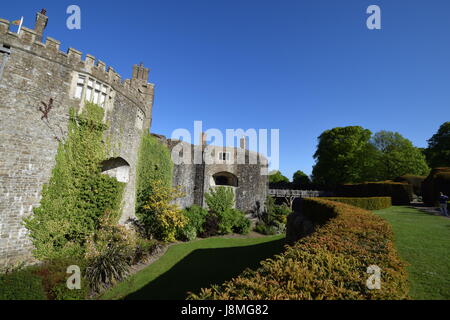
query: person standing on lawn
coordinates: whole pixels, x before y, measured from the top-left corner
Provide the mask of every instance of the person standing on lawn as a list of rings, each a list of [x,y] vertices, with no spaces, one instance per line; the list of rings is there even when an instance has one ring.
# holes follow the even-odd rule
[[[441,212],[447,217],[449,217],[447,207],[448,204],[447,203],[449,199],[449,197],[444,195],[442,192],[440,194],[439,201],[441,209]]]

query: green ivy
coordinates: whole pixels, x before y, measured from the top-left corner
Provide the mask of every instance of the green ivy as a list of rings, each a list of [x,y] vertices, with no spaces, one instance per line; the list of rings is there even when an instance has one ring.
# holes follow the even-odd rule
[[[40,207],[34,210],[34,215],[24,221],[35,247],[34,253],[35,257],[42,260],[63,258],[83,255],[86,238],[93,234],[98,229],[99,219],[107,212],[112,213],[119,220],[120,206],[124,185],[113,178],[101,174],[101,163],[108,158],[107,148],[103,138],[108,126],[102,123],[104,114],[102,108],[94,104],[86,104],[82,114],[78,114],[72,109],[70,113],[68,138],[59,146],[56,158],[56,163],[49,183],[44,186]]]
[[[146,203],[153,192],[151,187],[153,181],[161,181],[168,187],[172,187],[172,179],[173,163],[171,158],[171,154],[168,148],[159,142],[157,138],[152,136],[149,132],[142,137],[139,154],[137,169],[137,203],[136,208],[138,218],[146,211],[143,208]]]

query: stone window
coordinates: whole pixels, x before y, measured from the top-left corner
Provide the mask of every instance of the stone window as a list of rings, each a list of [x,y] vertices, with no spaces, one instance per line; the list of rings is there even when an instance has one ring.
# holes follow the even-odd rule
[[[82,74],[78,74],[77,79],[76,86],[74,94],[74,98],[79,100],[92,102],[104,108],[108,107],[113,105],[113,91],[108,85],[101,83],[101,82]]]
[[[93,85],[94,81],[91,79],[89,79],[87,87],[86,98],[84,98],[88,101],[92,101],[93,96],[92,95],[93,89]]]
[[[214,183],[213,186],[221,186],[238,187],[238,178],[233,174],[229,172],[220,172],[213,175],[213,179]]]
[[[142,130],[144,125],[145,114],[144,113],[141,109],[137,108],[136,124],[136,128],[140,130]]]
[[[5,45],[2,45],[0,48],[0,80],[2,79],[3,75],[4,69],[9,58],[10,52],[10,47]]]
[[[229,161],[230,159],[231,154],[228,152],[220,152],[219,155],[219,160],[222,161]]]
[[[77,83],[77,84],[75,95],[76,100],[77,99],[81,99],[82,97],[85,84],[86,78],[85,76],[79,75]]]

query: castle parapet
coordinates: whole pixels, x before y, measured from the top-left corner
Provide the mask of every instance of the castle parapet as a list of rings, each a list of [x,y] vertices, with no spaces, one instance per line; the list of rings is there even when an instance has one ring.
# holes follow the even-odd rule
[[[145,68],[142,64],[133,66],[133,74],[132,79],[123,81],[120,75],[112,68],[107,66],[105,62],[96,59],[93,55],[87,54],[84,59],[81,51],[73,48],[69,48],[66,53],[61,51],[61,42],[53,38],[48,37],[43,41],[42,35],[48,22],[45,10],[40,11],[42,12],[37,13],[35,29],[33,30],[22,26],[19,34],[10,30],[11,25],[10,21],[4,19],[0,19],[0,45],[4,45],[15,49],[31,52],[35,55],[64,65],[77,72],[89,74],[94,77],[106,83],[125,96],[135,102],[142,110],[146,114],[150,113],[147,107],[152,105],[154,86],[153,84],[148,83],[149,73],[149,69]]]

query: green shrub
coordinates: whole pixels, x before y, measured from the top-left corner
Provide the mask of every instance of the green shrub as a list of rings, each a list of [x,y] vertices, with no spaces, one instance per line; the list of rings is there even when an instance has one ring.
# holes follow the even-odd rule
[[[90,288],[97,292],[123,279],[127,272],[134,258],[135,254],[137,240],[135,234],[130,230],[128,230],[123,226],[116,225],[113,221],[110,216],[106,215],[100,222],[100,229],[87,240],[86,259],[87,263],[85,276],[89,283]]]
[[[9,273],[4,274],[0,274],[0,300],[46,300],[46,296],[42,280],[40,277],[32,273],[30,269],[25,269],[21,270],[16,270]]]
[[[212,188],[209,193],[205,193],[205,200],[207,204],[210,211],[216,213],[222,213],[234,207],[235,203],[234,193],[232,188],[226,187],[219,187],[215,188]]]
[[[314,234],[299,241],[292,247],[287,247],[286,251],[272,259],[263,262],[258,270],[247,270],[238,277],[219,286],[201,290],[200,294],[191,294],[189,299],[211,300],[372,300],[408,299],[408,286],[404,263],[399,259],[393,243],[393,233],[389,224],[383,219],[368,211],[341,203],[317,199],[304,199],[303,204],[304,208],[308,208],[310,217],[330,217]],[[370,276],[367,272],[368,267],[374,265],[382,269],[382,290],[368,290],[367,281]]]
[[[138,238],[136,242],[136,245],[133,260],[133,264],[136,264],[147,259],[154,254],[154,252],[160,248],[160,243],[156,240],[154,240]]]
[[[255,232],[265,235],[269,235],[268,236],[272,235],[276,235],[277,233],[276,227],[273,225],[268,225],[265,223],[261,221],[257,223],[255,227]]]
[[[322,198],[320,199],[334,201],[348,204],[357,207],[364,209],[373,211],[375,210],[379,210],[388,208],[392,206],[392,201],[390,197],[383,197],[361,198],[356,198],[333,197],[329,198]]]
[[[206,221],[206,218],[208,214],[208,210],[195,205],[191,207],[184,209],[183,213],[187,220],[187,224],[182,228],[179,229],[177,238],[184,241],[191,241],[196,239],[198,235],[203,233],[204,231],[203,227]]]
[[[107,288],[112,285],[123,279],[130,267],[129,261],[130,257],[120,246],[112,245],[99,255],[90,259],[86,271],[86,277],[89,282],[90,286],[95,292],[99,292],[103,289]]]
[[[441,192],[447,195],[450,195],[450,168],[435,168],[430,174],[423,183],[422,188],[423,196],[423,200],[426,205],[431,206],[437,206],[440,193]]]
[[[413,190],[412,186],[406,183],[400,183],[389,181],[383,182],[371,182],[359,184],[348,184],[339,186],[336,191],[338,197],[391,197],[393,205],[409,205],[413,198]]]
[[[171,242],[176,240],[177,232],[187,224],[187,219],[178,205],[173,201],[185,195],[177,188],[173,188],[160,180],[153,180],[149,182],[152,193],[144,204],[138,216],[150,235],[158,240],[166,242]]]
[[[271,235],[280,234],[284,233],[286,229],[287,217],[293,212],[286,204],[280,205],[276,205],[276,202],[274,198],[269,196],[265,203],[265,209],[259,217],[258,217],[260,221],[256,224],[255,231],[261,234],[267,235]]]
[[[208,238],[219,234],[219,221],[218,217],[214,214],[209,213],[207,217],[203,226],[203,232],[198,235],[202,238]]]
[[[235,201],[234,197],[234,193],[232,189],[227,187],[220,187],[213,189],[205,195],[205,199],[211,213],[217,217],[218,221],[218,233],[223,235],[235,232],[238,233],[248,233],[250,228],[250,221],[246,218],[244,213],[234,208]]]
[[[251,229],[251,223],[249,219],[247,219],[243,213],[237,210],[233,210],[235,211],[235,220],[233,228],[233,232],[239,234],[245,235],[249,233]]]
[[[73,109],[70,113],[69,128],[67,140],[59,145],[55,164],[49,183],[44,186],[40,206],[34,210],[34,215],[24,220],[35,248],[34,253],[35,257],[41,260],[50,260],[83,255],[86,238],[96,231],[99,220],[106,211],[110,211],[118,219],[120,211],[121,198],[124,186],[115,179],[101,174],[101,164],[107,157],[107,146],[104,140],[103,136],[107,126],[102,123],[103,115],[103,109],[96,105],[87,103],[82,114],[78,115]]]

